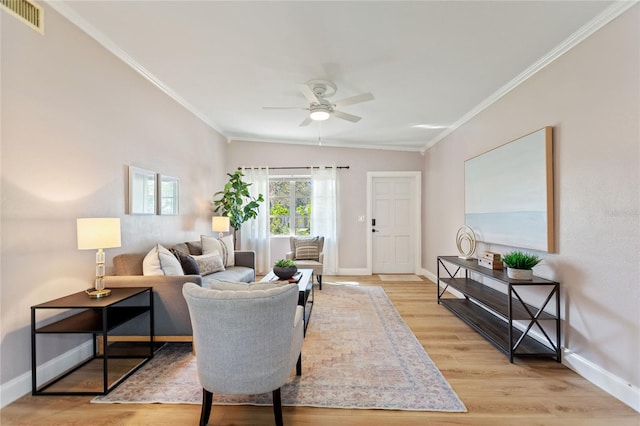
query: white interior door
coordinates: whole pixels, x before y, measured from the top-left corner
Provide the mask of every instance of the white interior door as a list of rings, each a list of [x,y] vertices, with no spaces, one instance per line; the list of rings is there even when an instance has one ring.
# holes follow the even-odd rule
[[[416,212],[415,179],[411,177],[374,177],[371,182],[371,197],[372,265],[372,273],[415,273],[416,257],[415,247],[416,243]]]

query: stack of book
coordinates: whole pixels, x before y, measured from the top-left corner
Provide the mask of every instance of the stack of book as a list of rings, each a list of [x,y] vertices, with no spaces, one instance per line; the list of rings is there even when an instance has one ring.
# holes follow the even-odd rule
[[[501,254],[492,252],[486,251],[478,259],[478,265],[491,269],[496,270],[500,270],[504,268],[503,263],[501,259]]]

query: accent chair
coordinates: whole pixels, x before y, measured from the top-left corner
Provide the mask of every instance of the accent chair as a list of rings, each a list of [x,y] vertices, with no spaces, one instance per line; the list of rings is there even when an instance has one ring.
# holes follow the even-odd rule
[[[322,280],[324,256],[323,250],[324,242],[324,236],[316,236],[314,237],[290,237],[290,246],[291,250],[286,254],[286,258],[294,260],[298,268],[302,268],[313,269],[313,272],[317,279],[320,291],[322,288]]]
[[[184,283],[182,292],[187,303],[193,329],[193,338],[199,380],[203,389],[203,398],[200,421],[200,425],[205,426],[209,420],[214,393],[225,394],[257,394],[272,392],[275,421],[277,425],[283,425],[280,392],[280,388],[288,379],[295,365],[297,375],[301,375],[301,351],[304,335],[303,308],[297,305],[299,292],[297,284],[240,284],[220,282],[211,284],[211,288],[204,288],[192,283]]]

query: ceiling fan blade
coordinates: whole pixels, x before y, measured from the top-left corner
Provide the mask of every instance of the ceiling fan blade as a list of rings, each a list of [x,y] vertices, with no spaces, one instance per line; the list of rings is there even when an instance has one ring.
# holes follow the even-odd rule
[[[335,108],[340,108],[349,105],[351,105],[368,101],[376,99],[370,92],[362,94],[347,98],[337,101],[334,104]]]
[[[312,120],[310,116],[306,116],[308,117],[298,126],[300,127],[304,127],[309,125],[312,121]]]
[[[361,118],[361,117],[346,113],[339,111],[334,110],[332,113],[333,116],[352,122],[358,122]]]
[[[315,94],[309,86],[305,84],[298,84],[298,86],[302,93],[305,97],[310,103],[320,103],[319,99],[317,98]]]
[[[302,107],[262,107],[262,109],[269,110],[289,110],[293,109],[308,110],[308,108]]]

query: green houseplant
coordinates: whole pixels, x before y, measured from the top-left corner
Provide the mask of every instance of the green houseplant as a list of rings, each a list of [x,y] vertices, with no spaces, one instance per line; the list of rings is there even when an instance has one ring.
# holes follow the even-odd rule
[[[520,251],[512,251],[502,256],[502,261],[507,267],[507,274],[509,278],[525,280],[531,280],[533,276],[532,268],[538,264],[541,260],[538,256]]]
[[[220,212],[221,215],[229,217],[230,224],[236,231],[240,229],[243,223],[250,219],[256,218],[258,213],[260,204],[264,201],[263,194],[258,194],[257,199],[251,196],[249,190],[250,183],[246,183],[241,179],[244,175],[241,171],[237,171],[232,174],[228,173],[229,179],[223,190],[215,193],[214,197],[220,196],[212,201],[214,212]]]
[[[297,265],[293,260],[289,259],[280,259],[274,263],[273,271],[275,275],[282,280],[288,279],[294,276],[297,272]]]

